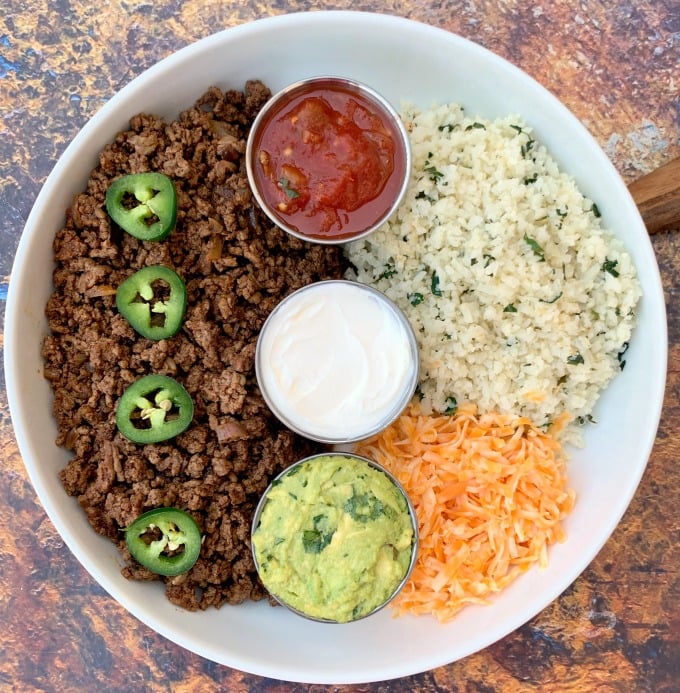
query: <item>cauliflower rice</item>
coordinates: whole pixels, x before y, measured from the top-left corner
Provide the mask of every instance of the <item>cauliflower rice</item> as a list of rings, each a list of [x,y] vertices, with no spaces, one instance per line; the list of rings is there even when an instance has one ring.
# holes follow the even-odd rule
[[[380,289],[401,307],[412,324],[419,341],[421,378],[418,394],[423,412],[451,412],[462,401],[473,401],[481,410],[520,414],[560,436],[564,442],[581,443],[579,424],[593,420],[592,411],[600,392],[623,367],[624,355],[636,321],[636,309],[641,293],[633,262],[619,240],[601,226],[599,212],[533,137],[530,127],[517,116],[492,121],[468,117],[459,105],[446,105],[423,111],[408,106],[402,115],[410,132],[413,157],[412,179],[404,201],[394,217],[369,237],[346,245],[347,255],[354,267],[347,276]]]

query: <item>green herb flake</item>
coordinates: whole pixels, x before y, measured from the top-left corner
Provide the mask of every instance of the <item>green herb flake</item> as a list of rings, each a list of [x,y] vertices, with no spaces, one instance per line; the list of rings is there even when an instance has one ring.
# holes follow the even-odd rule
[[[283,191],[289,199],[294,199],[299,197],[299,192],[293,188],[290,187],[290,181],[284,177],[278,180],[278,185]]]
[[[445,402],[446,407],[443,414],[450,416],[456,414],[458,404],[455,396],[448,396]]]
[[[606,258],[601,267],[602,271],[608,273],[614,277],[619,277],[619,272],[615,267],[619,264],[617,260],[610,260]]]
[[[535,139],[529,138],[526,143],[521,145],[521,153],[524,159],[528,157],[535,144]],[[534,182],[537,178],[537,174],[534,174],[534,178],[528,182]],[[525,184],[527,183],[527,179],[525,179]]]
[[[438,126],[438,130],[441,132],[445,131],[450,133],[451,132],[459,126],[456,124],[445,124],[443,125]]]
[[[594,202],[591,208],[591,211],[596,218],[600,218],[601,217],[601,213],[598,207]]]
[[[353,493],[351,497],[346,500],[342,509],[356,521],[364,523],[375,520],[386,513],[386,509],[382,501],[369,491],[359,494],[353,489]]]
[[[431,293],[436,296],[442,296],[442,292],[440,286],[440,281],[438,276],[436,272],[433,272],[431,279]]]
[[[513,304],[509,304],[504,307],[503,312],[508,313],[517,313],[517,309]]]
[[[425,173],[429,174],[429,179],[436,183],[437,183],[443,178],[444,174],[438,170],[435,166],[431,165],[427,165],[424,169]]]
[[[540,262],[545,262],[545,256],[543,248],[532,238],[531,238],[525,233],[523,239],[529,246],[536,257],[538,257]]]
[[[383,272],[378,276],[378,280],[383,279],[388,279],[398,273],[393,264],[387,263]]]
[[[492,262],[496,260],[496,258],[492,255],[488,254],[484,253],[486,254],[483,254],[483,258],[485,261],[484,268],[486,269],[489,265]]]
[[[303,546],[305,553],[316,554],[321,553],[321,552],[329,542],[325,543],[321,533],[317,530],[303,530],[302,537]]]
[[[617,359],[620,366],[620,370],[624,369],[626,361],[623,357],[627,351],[629,347],[629,342],[625,341],[617,354]]]
[[[473,129],[482,129],[486,130],[486,128],[484,124],[479,122],[473,122],[472,124],[467,126],[464,131],[469,131]]]
[[[423,294],[416,292],[406,294],[409,301],[412,306],[416,306],[423,302],[424,298]]]
[[[534,173],[532,176],[523,178],[523,182],[526,186],[527,185],[535,183],[538,179],[538,173]]]
[[[582,364],[585,362],[583,357],[580,353],[576,353],[567,357],[567,363],[571,365],[575,365]]]
[[[303,547],[306,553],[318,554],[329,545],[336,530],[329,526],[328,518],[321,513],[313,518],[313,523],[314,529],[309,529],[303,530],[302,537]]]
[[[552,304],[556,302],[563,294],[563,292],[558,293],[554,298],[550,299],[539,299],[539,303],[540,302],[548,304]]]

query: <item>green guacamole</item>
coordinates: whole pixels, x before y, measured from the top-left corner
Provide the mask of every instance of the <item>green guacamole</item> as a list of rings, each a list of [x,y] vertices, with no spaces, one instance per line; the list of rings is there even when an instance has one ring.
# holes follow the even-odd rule
[[[401,492],[387,475],[360,459],[339,453],[314,457],[294,467],[272,485],[252,537],[252,543],[261,579],[266,588],[282,602],[311,617],[339,622],[347,622],[364,616],[385,602],[393,593],[408,572],[415,537],[408,506]]]

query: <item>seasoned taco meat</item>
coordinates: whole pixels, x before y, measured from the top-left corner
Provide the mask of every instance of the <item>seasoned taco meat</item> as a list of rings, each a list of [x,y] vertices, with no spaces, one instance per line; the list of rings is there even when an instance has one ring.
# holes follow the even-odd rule
[[[345,266],[340,248],[304,243],[273,227],[254,201],[245,174],[244,151],[250,124],[271,93],[262,83],[252,80],[242,92],[210,89],[175,121],[140,113],[101,153],[84,191],[76,197],[54,242],[54,291],[46,307],[50,331],[44,341],[45,376],[53,387],[59,444],[74,454],[60,476],[67,493],[77,498],[94,530],[117,543],[127,562],[123,575],[136,580],[164,579],[168,599],[187,610],[264,598],[250,553],[250,525],[255,505],[272,477],[302,456],[319,451],[318,445],[299,437],[280,424],[266,407],[255,382],[254,358],[257,335],[268,314],[285,295],[312,281],[342,277]],[[153,372],[176,378],[192,396],[195,412],[190,428],[172,440],[150,445],[133,444],[118,432],[115,421],[116,403],[130,383]],[[145,510],[164,506],[181,507],[195,518],[204,536],[200,557],[191,571],[177,577],[160,578],[134,562],[125,549],[123,529]],[[175,337],[155,342],[138,335],[115,308],[115,289],[136,270],[157,263],[173,268],[187,283],[187,310],[182,329]],[[121,175],[146,171],[163,172],[175,182],[178,198],[177,228],[161,242],[141,242],[114,225],[105,211],[105,193],[112,181]]]

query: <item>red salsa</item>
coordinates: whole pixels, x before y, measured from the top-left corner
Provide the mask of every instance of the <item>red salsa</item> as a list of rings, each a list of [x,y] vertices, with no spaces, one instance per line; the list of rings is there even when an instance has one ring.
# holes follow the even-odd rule
[[[306,236],[320,238],[350,238],[365,231],[387,217],[404,183],[406,159],[400,131],[387,110],[350,87],[326,81],[311,86],[300,93],[294,93],[266,118],[254,141],[252,164],[260,195],[283,224]]]

